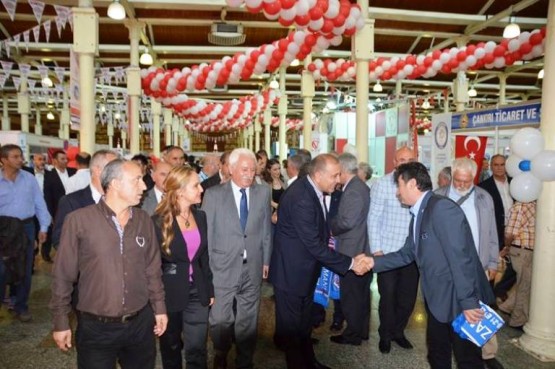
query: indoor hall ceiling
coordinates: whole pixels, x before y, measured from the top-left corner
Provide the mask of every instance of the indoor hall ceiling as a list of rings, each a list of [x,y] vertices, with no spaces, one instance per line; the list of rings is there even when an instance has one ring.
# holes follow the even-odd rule
[[[524,32],[539,28],[546,24],[548,0],[467,0],[463,1],[441,0],[370,0],[369,18],[375,19],[375,57],[405,56],[409,54],[423,54],[434,48],[449,48],[457,45],[457,40],[464,36],[463,44],[502,40],[503,29],[511,14]],[[132,18],[145,23],[141,45],[148,45],[155,58],[155,64],[167,68],[181,68],[215,60],[286,37],[290,30],[277,22],[266,19],[262,13],[252,14],[241,8],[228,8],[223,0],[153,0],[147,1],[121,0],[127,11],[127,19]],[[543,68],[543,57],[522,65],[514,65],[505,69],[483,70],[468,73],[469,82],[477,88],[478,96],[473,100],[485,105],[495,105],[498,93],[499,74],[507,72],[507,98],[510,103],[541,97],[541,81],[536,80],[538,71]],[[99,37],[100,51],[96,60],[97,72],[102,68],[125,67],[129,66],[129,31],[123,21],[116,21],[107,17],[107,8],[112,1],[103,0],[92,2],[100,18]],[[59,38],[53,24],[50,42],[45,42],[43,34],[39,43],[31,42],[27,52],[20,42],[18,53],[12,48],[11,58],[7,57],[3,47],[1,59],[69,68],[69,49],[73,41],[71,29],[66,27]],[[430,79],[405,80],[402,84],[402,97],[412,97],[439,96],[450,87],[455,74],[440,74]],[[31,8],[26,0],[20,0],[17,4],[15,21],[11,20],[4,8],[0,6],[0,30],[4,40],[38,25]],[[253,76],[250,80],[228,85],[225,92],[186,93],[193,98],[225,101],[258,92],[271,78],[269,72],[261,76]],[[218,46],[210,44],[207,39],[211,24],[223,21],[243,25],[246,39],[244,44],[237,46]],[[292,115],[300,114],[302,106],[298,105],[301,90],[300,79],[301,67],[287,67],[287,89]],[[354,96],[354,82],[319,82],[316,87],[315,110],[322,108],[331,91],[339,91]],[[345,36],[342,44],[312,58],[350,59],[351,38]],[[53,19],[56,14],[52,5],[77,6],[77,0],[45,0],[46,5],[42,20]],[[369,86],[371,99],[386,98],[395,93],[395,82],[381,82],[384,88],[381,93],[373,93],[373,80]],[[7,82],[4,93],[15,94],[14,86]],[[16,113],[15,97],[9,105]],[[435,109],[444,110],[437,103]]]

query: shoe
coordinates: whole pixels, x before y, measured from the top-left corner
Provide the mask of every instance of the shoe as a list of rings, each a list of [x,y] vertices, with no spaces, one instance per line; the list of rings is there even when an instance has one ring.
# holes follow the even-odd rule
[[[313,369],[331,369],[331,368],[321,363],[316,360],[314,360],[313,363]]]
[[[359,342],[347,340],[343,335],[336,335],[330,337],[330,341],[339,344],[352,345],[356,346],[360,346],[362,344]]]
[[[413,349],[413,346],[409,340],[404,336],[392,340],[396,343],[401,347],[405,349]]]
[[[23,312],[21,313],[16,313],[15,317],[20,321],[23,322],[30,322],[32,319],[32,315],[28,312]]]
[[[390,352],[391,348],[391,344],[390,340],[380,340],[379,343],[379,350],[380,352],[385,354]]]
[[[225,356],[219,355],[217,354],[214,356],[213,369],[227,369],[227,361]]]
[[[343,327],[343,322],[334,321],[330,327],[330,330],[333,331],[341,331]]]
[[[490,359],[483,360],[486,366],[486,368],[491,369],[504,369],[503,365],[498,361],[494,358]]]

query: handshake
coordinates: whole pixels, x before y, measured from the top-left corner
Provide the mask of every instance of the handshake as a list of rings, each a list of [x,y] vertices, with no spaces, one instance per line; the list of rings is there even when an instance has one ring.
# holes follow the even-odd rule
[[[360,276],[365,274],[371,270],[373,268],[374,264],[374,259],[371,257],[367,256],[364,254],[360,254],[353,258],[354,263],[352,269],[354,273]]]

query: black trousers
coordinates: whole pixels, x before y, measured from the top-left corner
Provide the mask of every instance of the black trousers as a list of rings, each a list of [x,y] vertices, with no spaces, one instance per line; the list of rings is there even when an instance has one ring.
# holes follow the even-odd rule
[[[427,331],[426,335],[428,350],[428,360],[432,369],[452,369],[452,351],[454,354],[458,369],[483,369],[482,353],[481,349],[470,341],[461,338],[453,329],[450,322],[444,323],[437,321],[426,305],[427,317]]]
[[[340,294],[342,310],[344,314],[347,325],[342,334],[347,341],[357,344],[361,343],[361,340],[365,340],[369,338],[370,320],[370,284],[373,276],[371,272],[367,273],[362,276],[357,276],[354,272],[350,271],[341,277],[340,288]]]
[[[169,321],[166,331],[160,338],[160,350],[164,369],[181,369],[183,361],[181,353],[184,347],[185,351],[186,369],[207,369],[207,350],[208,316],[209,310],[207,306],[203,306],[200,302],[196,288],[190,290],[188,299],[188,303],[185,310],[177,312],[168,312]]]
[[[276,328],[280,333],[285,343],[286,360],[288,369],[313,369],[315,357],[311,339],[312,326],[311,321],[311,310],[313,303],[313,296],[296,296],[274,287],[275,300]]]
[[[117,361],[122,369],[153,369],[155,365],[156,349],[153,330],[155,322],[154,315],[150,306],[146,306],[136,317],[125,323],[105,323],[78,313],[78,323],[76,335],[77,360],[79,369],[115,369]]]
[[[379,309],[380,325],[378,331],[381,340],[389,340],[399,338],[404,335],[404,331],[414,308],[417,294],[419,275],[418,269],[415,262],[404,267],[392,270],[386,272],[378,273],[378,289],[380,294]]]

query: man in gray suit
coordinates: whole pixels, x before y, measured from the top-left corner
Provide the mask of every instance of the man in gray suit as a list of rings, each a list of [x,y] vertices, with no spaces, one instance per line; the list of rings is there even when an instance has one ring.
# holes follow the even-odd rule
[[[496,279],[499,249],[493,200],[487,191],[477,186],[473,182],[477,172],[477,164],[469,158],[459,158],[452,163],[452,184],[440,188],[434,191],[438,194],[448,197],[459,204],[464,213],[469,224],[482,266],[491,284]],[[503,367],[495,358],[498,348],[496,336],[494,336],[482,347],[482,357],[488,369],[503,369]]]
[[[154,187],[150,190],[146,192],[144,199],[142,203],[141,208],[147,212],[151,216],[153,215],[158,204],[160,202],[165,191],[164,186],[164,182],[168,174],[172,168],[171,164],[164,162],[160,161],[155,165],[154,170],[152,174],[152,178],[154,182]]]
[[[369,188],[357,175],[358,169],[356,156],[346,153],[339,156],[339,161],[341,168],[340,182],[343,186],[343,193],[340,200],[337,215],[330,220],[330,228],[337,241],[336,251],[347,256],[354,257],[361,254],[370,255],[366,220],[368,215],[370,200]],[[343,344],[360,345],[362,340],[367,340],[369,333],[370,305],[370,285],[372,277],[371,271],[359,277],[351,269],[340,279],[340,296],[341,306],[347,325],[342,334],[329,337],[332,342]]]
[[[215,351],[214,368],[227,368],[227,357],[234,337],[236,346],[236,369],[248,369],[253,367],[253,358],[257,337],[257,327],[262,279],[267,278],[271,253],[271,210],[270,206],[271,194],[270,187],[253,183],[256,172],[256,159],[253,153],[246,149],[234,149],[229,158],[231,181],[208,189],[203,201],[202,209],[206,212],[208,228],[208,246],[215,293],[215,302],[211,309],[209,318],[210,332]]]

